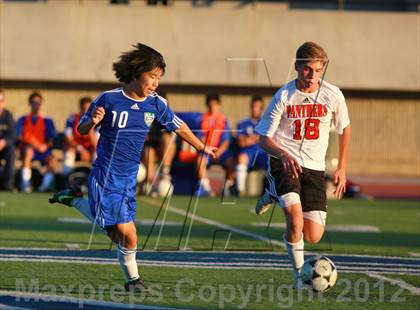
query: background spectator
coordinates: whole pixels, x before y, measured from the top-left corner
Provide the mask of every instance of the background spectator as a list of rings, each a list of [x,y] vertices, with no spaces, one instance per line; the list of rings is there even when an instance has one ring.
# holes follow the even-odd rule
[[[219,95],[214,94],[212,95],[208,95],[206,99],[207,112],[203,114],[201,122],[201,131],[198,135],[206,145],[218,147],[216,154],[216,158],[212,159],[201,153],[197,158],[197,169],[198,173],[199,187],[196,194],[202,196],[213,195],[209,180],[207,177],[207,166],[214,164],[220,164],[226,171],[226,175],[225,194],[229,194],[229,190],[233,190],[234,184],[234,158],[229,149],[231,138],[231,130],[228,121],[221,111],[221,104]]]
[[[40,93],[35,91],[29,97],[30,113],[19,118],[16,129],[18,137],[20,141],[20,148],[22,160],[21,185],[22,192],[30,192],[31,188],[32,166],[32,161],[38,160],[43,164],[47,166],[47,171],[44,175],[41,186],[37,189],[40,191],[46,191],[52,187],[54,179],[54,172],[57,166],[57,162],[52,153],[53,140],[56,134],[54,123],[52,119],[42,116],[40,109],[44,99]]]
[[[253,131],[259,121],[263,112],[263,102],[262,98],[258,96],[254,96],[251,100],[250,109],[250,117],[239,122],[237,126],[238,133],[237,134],[237,140],[239,148],[239,152],[237,160],[236,173],[236,181],[239,192],[242,195],[245,191],[246,180],[249,169],[256,168],[266,169],[267,165],[267,160],[268,158],[266,153],[259,145],[259,136]]]
[[[13,180],[15,157],[15,125],[12,114],[4,108],[5,102],[5,94],[4,90],[0,89],[0,190],[8,190],[12,189],[13,184]]]
[[[95,156],[98,136],[93,128],[88,135],[82,135],[76,130],[81,116],[86,113],[92,101],[91,97],[82,97],[79,102],[79,112],[73,114],[66,120],[65,139],[63,147],[64,149],[64,154],[63,173],[66,174],[70,173],[74,167],[77,155],[79,156],[80,161],[90,163],[92,162]]]

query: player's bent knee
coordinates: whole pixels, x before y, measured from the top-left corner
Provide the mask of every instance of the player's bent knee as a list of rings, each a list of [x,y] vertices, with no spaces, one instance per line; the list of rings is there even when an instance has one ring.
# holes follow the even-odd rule
[[[122,244],[125,248],[130,249],[135,249],[137,246],[137,236],[135,235],[131,235],[132,234],[128,235],[124,235],[121,237],[120,244]]]
[[[319,243],[322,238],[323,234],[323,230],[321,234],[321,232],[312,233],[314,232],[308,233],[309,232],[304,233],[304,239],[306,242],[314,244]]]

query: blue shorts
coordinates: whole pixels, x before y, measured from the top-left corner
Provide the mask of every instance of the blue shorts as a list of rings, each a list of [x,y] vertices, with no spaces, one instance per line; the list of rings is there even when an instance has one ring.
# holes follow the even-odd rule
[[[229,158],[233,157],[232,152],[228,149],[222,154],[220,158],[216,160],[211,157],[207,155],[206,155],[208,158],[208,162],[207,167],[208,167],[215,164],[219,164],[223,166],[224,167],[226,167],[226,162]]]
[[[48,159],[46,158],[52,154],[52,149],[50,148],[48,149],[44,153],[38,152],[40,151],[35,150],[34,155],[32,159],[32,161],[39,161],[43,164],[45,164],[45,160]]]
[[[257,148],[252,148],[248,149],[241,149],[239,153],[241,154],[245,154],[247,155],[249,160],[248,163],[248,169],[267,169],[268,165],[268,157],[267,153]]]
[[[98,182],[92,172],[89,177],[88,188],[88,195],[90,208],[92,216],[94,217],[97,224],[102,229],[106,229],[106,227],[124,223],[134,222],[136,218],[136,193],[135,189],[127,188],[120,191],[112,191],[108,189],[104,189]]]

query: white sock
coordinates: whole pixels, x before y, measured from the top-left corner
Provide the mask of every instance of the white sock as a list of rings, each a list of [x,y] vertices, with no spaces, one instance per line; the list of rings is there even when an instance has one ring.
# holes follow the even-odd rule
[[[32,172],[31,168],[22,168],[21,172],[22,180],[22,181],[27,182],[29,182],[30,181],[32,176]]]
[[[83,215],[93,223],[94,223],[94,219],[91,213],[90,206],[88,200],[84,198],[74,198],[73,200],[72,198],[71,205],[74,207]]]
[[[211,191],[210,182],[208,178],[204,178],[200,180],[200,184],[202,187],[203,188],[208,192],[210,192]]]
[[[162,177],[165,178],[169,178],[169,180],[171,176],[170,175],[171,166],[163,166],[162,169]]]
[[[132,249],[132,250],[126,248],[119,244],[117,247],[117,254],[121,268],[124,274],[126,282],[140,278],[139,277],[138,268],[136,260],[136,249]]]
[[[42,182],[39,188],[39,191],[44,191],[50,188],[52,184],[54,181],[54,174],[51,172],[46,172],[44,176],[43,177]]]
[[[242,193],[246,192],[245,191],[246,181],[248,170],[248,169],[247,165],[242,164],[238,164],[236,168],[236,180],[239,192]]]
[[[304,263],[304,245],[303,232],[301,238],[297,243],[292,243],[286,240],[285,235],[283,235],[283,239],[290,259],[292,265],[294,270],[295,282],[299,275],[302,267]]]
[[[74,167],[75,163],[76,155],[74,152],[66,152],[64,153],[63,168],[63,173],[66,174],[70,173]]]

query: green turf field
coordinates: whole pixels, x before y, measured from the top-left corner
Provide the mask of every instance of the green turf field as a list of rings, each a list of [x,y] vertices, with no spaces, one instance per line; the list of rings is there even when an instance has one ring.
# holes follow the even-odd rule
[[[309,250],[337,253],[407,256],[412,252],[420,254],[420,203],[405,201],[378,201],[344,200],[342,201],[330,201],[326,234],[319,244],[305,246]],[[1,193],[0,222],[0,247],[45,247],[64,248],[68,244],[77,244],[82,249],[86,249],[90,243],[92,249],[105,249],[109,247],[109,240],[95,228],[93,235],[91,224],[59,223],[58,218],[83,218],[76,210],[59,205],[49,205],[47,202],[48,194],[23,194]],[[162,227],[159,222],[151,232],[151,225],[138,225],[139,247],[143,246],[147,236],[151,235],[146,245],[146,249],[177,249],[178,245],[196,250],[206,250],[211,249],[214,233],[221,228],[195,219],[193,223],[188,218],[179,243],[185,217],[179,210],[186,210],[190,203],[190,215],[196,203],[196,214],[207,219],[267,238],[280,241],[284,228],[272,227],[267,230],[266,226],[270,216],[270,211],[260,217],[252,213],[256,199],[240,199],[231,204],[223,204],[220,199],[208,198],[190,202],[190,197],[173,197],[170,204],[178,209],[178,214],[168,209],[165,218],[169,225]],[[271,250],[270,243],[233,232],[228,244],[227,250]],[[144,220],[154,220],[158,212],[163,199],[139,198],[137,218]],[[377,232],[332,231],[328,229],[329,225],[369,225],[377,228]],[[223,231],[217,231],[213,249],[222,249],[226,246],[227,233]],[[285,223],[280,208],[276,208],[273,217],[273,223]],[[165,215],[165,208],[162,208],[158,221],[162,221]],[[274,250],[283,251],[282,247],[274,245]],[[158,236],[161,230],[159,241]]]
[[[275,309],[279,308],[320,309],[418,309],[420,297],[389,283],[380,281],[361,273],[339,273],[339,282],[330,292],[320,295],[304,292],[300,295],[291,289],[291,271],[223,269],[225,270],[143,266],[140,270],[148,283],[156,289],[150,296],[131,296],[123,292],[121,272],[118,265],[78,264],[74,263],[1,261],[0,266],[0,290],[30,290],[47,294],[62,294],[70,296],[129,303],[137,303],[193,309]],[[169,225],[163,226],[159,238],[160,224],[152,230],[150,225],[138,226],[140,248],[144,245],[146,238],[150,233],[146,249],[177,249],[178,245],[196,250],[210,250],[215,230],[221,230],[220,225],[234,229],[226,250],[271,250],[266,226],[271,213],[260,216],[253,214],[255,199],[242,199],[223,204],[220,199],[200,199],[195,206],[197,216],[190,227],[191,219],[187,220],[180,243],[180,237],[185,217],[182,211],[188,209],[189,197],[173,197],[170,204],[174,209],[159,208],[163,199],[140,198],[138,202],[138,218],[145,220],[154,220],[160,210],[159,222],[165,218]],[[408,256],[412,253],[420,253],[420,206],[418,202],[345,200],[329,202],[327,233],[320,244],[305,246],[310,250],[335,253],[362,254],[394,256]],[[59,218],[82,218],[76,210],[58,205],[48,205],[47,194],[22,194],[0,193],[0,248],[17,247],[65,248],[77,246],[82,249],[108,249],[110,245],[108,239],[96,230],[91,235],[92,225],[58,222]],[[366,225],[377,228],[372,232],[328,231],[328,225]],[[415,287],[420,287],[419,277],[406,275],[386,275],[391,278],[401,279]],[[226,245],[227,232],[222,231],[216,234],[214,250],[222,250]],[[275,241],[280,241],[284,228],[272,227],[268,232]],[[273,223],[284,223],[281,211],[278,207],[273,213]],[[274,252],[285,252],[278,244],[273,246]],[[243,231],[248,232],[252,236],[243,236]],[[194,211],[194,200],[189,213]],[[254,236],[260,236],[267,239],[259,240]]]

